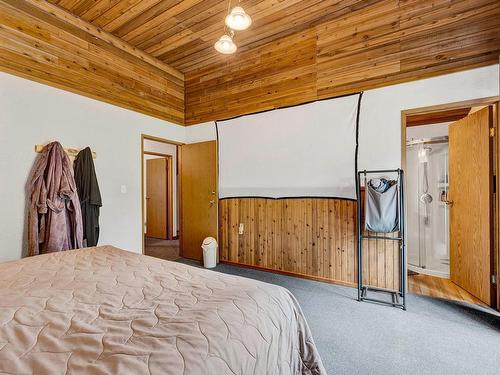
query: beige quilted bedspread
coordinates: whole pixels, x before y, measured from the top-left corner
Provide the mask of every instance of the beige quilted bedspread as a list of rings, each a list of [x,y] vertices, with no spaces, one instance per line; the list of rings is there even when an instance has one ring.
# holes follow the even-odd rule
[[[325,374],[324,369],[304,317],[294,297],[284,288],[256,281],[157,259],[105,246],[43,255],[0,264],[0,373],[21,374],[254,374]]]

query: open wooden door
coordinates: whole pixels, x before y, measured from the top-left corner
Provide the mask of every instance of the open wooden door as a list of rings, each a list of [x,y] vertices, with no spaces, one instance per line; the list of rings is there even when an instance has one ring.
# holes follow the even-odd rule
[[[449,126],[449,181],[450,185],[448,199],[450,206],[450,275],[452,281],[488,305],[492,304],[492,285],[491,281],[492,269],[493,239],[493,204],[492,155],[492,139],[490,135],[490,129],[492,125],[492,107],[486,107],[454,123]]]
[[[218,239],[218,211],[217,178],[217,147],[215,141],[182,145],[180,149],[181,207],[181,224],[180,228],[181,234],[181,256],[198,260],[202,259],[201,245],[204,238],[210,236]]]
[[[146,159],[146,236],[155,238],[164,239],[168,239],[168,232],[167,228],[168,222],[168,208],[167,204],[168,190],[168,178],[167,174],[168,168],[168,162],[167,158]]]

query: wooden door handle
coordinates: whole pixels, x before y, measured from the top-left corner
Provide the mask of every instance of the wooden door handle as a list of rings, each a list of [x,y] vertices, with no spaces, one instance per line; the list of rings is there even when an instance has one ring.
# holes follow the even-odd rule
[[[444,205],[451,206],[453,205],[453,201],[450,201],[446,200],[442,202],[446,204]]]

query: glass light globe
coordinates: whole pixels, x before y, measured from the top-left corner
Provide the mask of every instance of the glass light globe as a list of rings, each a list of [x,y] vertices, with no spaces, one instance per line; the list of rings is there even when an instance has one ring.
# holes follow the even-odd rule
[[[235,52],[236,52],[237,48],[236,44],[232,40],[231,36],[225,34],[225,35],[221,36],[214,46],[217,51],[223,54],[231,54]]]
[[[234,30],[238,30],[238,31],[247,29],[251,25],[252,21],[250,16],[246,13],[242,7],[236,5],[231,11],[225,18],[225,22],[228,27]]]

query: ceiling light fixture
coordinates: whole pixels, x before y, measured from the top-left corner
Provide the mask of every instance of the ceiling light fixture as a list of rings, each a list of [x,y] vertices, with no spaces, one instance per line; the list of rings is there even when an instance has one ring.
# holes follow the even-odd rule
[[[235,6],[231,11],[225,18],[225,24],[231,29],[239,31],[247,29],[251,25],[252,21],[251,17],[247,14],[243,8],[239,6]]]
[[[234,32],[230,32],[232,33],[222,35],[214,46],[217,51],[223,54],[231,54],[235,52],[236,52],[237,48],[236,44],[233,41]]]
[[[234,41],[234,30],[240,31],[247,29],[251,25],[252,21],[251,17],[246,13],[242,7],[238,5],[231,9],[231,0],[228,0],[228,6],[225,21],[225,32],[214,45],[215,49],[219,52],[223,54],[232,54],[237,51],[237,47]],[[227,27],[229,29],[227,32]]]

